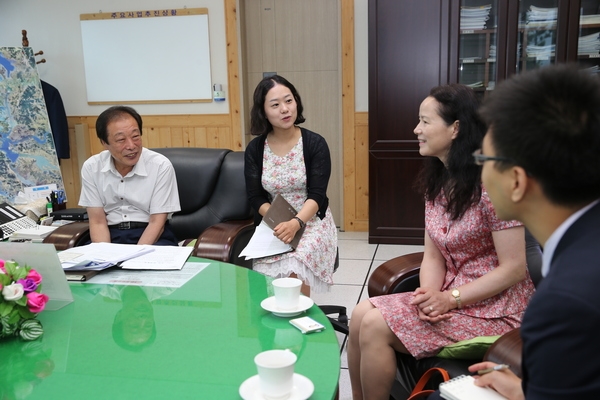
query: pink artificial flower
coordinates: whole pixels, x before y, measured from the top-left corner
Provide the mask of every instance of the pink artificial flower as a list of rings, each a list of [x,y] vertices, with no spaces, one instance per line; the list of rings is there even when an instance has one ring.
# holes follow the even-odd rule
[[[0,259],[0,269],[4,270],[4,266],[5,262],[4,260]]]
[[[33,269],[31,269],[28,273],[27,277],[25,278],[30,279],[31,279],[38,285],[42,282],[42,278],[40,274],[36,271]]]
[[[42,311],[45,307],[45,305],[49,299],[47,295],[41,293],[33,292],[26,295],[27,299],[27,306],[29,307],[29,311],[33,313],[38,313]]]

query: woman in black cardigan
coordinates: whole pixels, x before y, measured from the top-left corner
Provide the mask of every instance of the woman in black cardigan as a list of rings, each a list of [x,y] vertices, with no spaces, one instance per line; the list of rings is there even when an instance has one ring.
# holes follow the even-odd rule
[[[337,231],[329,208],[326,193],[331,170],[331,159],[326,141],[318,133],[296,126],[306,120],[302,115],[303,109],[300,97],[294,86],[283,77],[275,75],[263,79],[255,89],[251,114],[251,134],[258,136],[250,142],[245,152],[245,172],[247,193],[252,207],[256,212],[256,224],[260,223],[276,194],[283,196],[298,212],[295,218],[279,224],[274,231],[276,236],[287,244],[304,225],[307,225],[297,248],[292,252],[253,260],[253,269],[266,275],[274,277],[297,277],[303,281],[302,293],[308,296],[311,290],[318,292],[325,292],[333,282],[332,277],[337,248]]]

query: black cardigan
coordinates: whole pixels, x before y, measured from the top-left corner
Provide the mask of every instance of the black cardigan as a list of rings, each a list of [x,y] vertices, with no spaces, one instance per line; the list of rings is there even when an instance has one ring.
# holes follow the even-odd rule
[[[319,205],[318,216],[323,219],[329,204],[326,193],[331,171],[331,162],[329,148],[324,138],[321,135],[301,127],[304,160],[307,173],[307,199],[312,199]],[[245,151],[245,173],[246,189],[250,204],[255,211],[255,225],[259,225],[263,217],[257,212],[261,206],[272,201],[267,191],[263,188],[261,183],[263,162],[263,154],[266,135],[261,135],[250,142]]]

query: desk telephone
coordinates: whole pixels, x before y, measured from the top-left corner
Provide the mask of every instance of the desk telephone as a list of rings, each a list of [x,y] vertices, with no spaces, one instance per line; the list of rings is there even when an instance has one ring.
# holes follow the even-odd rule
[[[13,207],[6,203],[2,203],[0,206],[0,240],[9,238],[14,232],[22,229],[33,228],[38,224],[32,219]]]

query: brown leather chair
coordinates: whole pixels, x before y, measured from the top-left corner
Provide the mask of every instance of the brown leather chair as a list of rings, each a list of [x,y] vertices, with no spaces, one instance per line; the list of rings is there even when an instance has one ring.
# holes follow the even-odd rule
[[[217,260],[251,268],[251,261],[237,257],[247,244],[254,231],[253,216],[246,194],[244,172],[244,153],[232,151],[228,149],[198,148],[161,148],[153,150],[166,156],[172,163],[175,170],[180,200],[181,210],[173,215],[170,224],[176,236],[180,241],[197,239],[193,252],[194,256]],[[76,222],[58,228],[44,240],[44,243],[53,243],[59,251],[89,242],[89,228],[87,222]]]
[[[419,269],[424,254],[420,252],[403,255],[387,261],[379,266],[370,277],[368,283],[369,296],[372,297],[415,290],[419,285]],[[407,399],[413,387],[425,371],[433,367],[440,367],[446,369],[451,377],[468,374],[468,366],[482,360],[466,360],[446,359],[434,357],[416,360],[411,356],[396,353],[398,367],[396,380],[392,389],[391,398],[398,400]],[[495,362],[508,364],[514,373],[521,377],[521,360],[522,344],[518,328],[501,336],[487,351],[483,359]],[[540,245],[526,229],[526,254],[529,273],[536,286],[541,279],[542,254]],[[440,382],[433,380],[428,388],[436,389]]]

